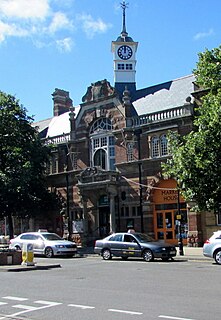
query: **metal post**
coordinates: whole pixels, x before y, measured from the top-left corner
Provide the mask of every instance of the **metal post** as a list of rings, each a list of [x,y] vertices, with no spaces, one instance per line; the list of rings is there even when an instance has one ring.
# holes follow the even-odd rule
[[[141,153],[140,136],[142,132],[141,128],[134,131],[136,132],[134,132],[137,138],[138,148],[138,162],[139,180],[139,193],[140,191],[139,198],[139,208],[141,220],[141,231],[143,234],[144,230],[143,214],[142,197],[142,170]]]
[[[68,240],[72,241],[72,219],[70,211],[70,205],[69,188],[69,180],[68,163],[68,157],[70,154],[68,148],[68,144],[66,147],[66,194],[67,192],[66,199],[66,206],[68,221]]]
[[[182,233],[181,222],[181,218],[180,203],[180,191],[178,188],[178,204],[177,202],[178,208],[178,214],[180,218],[179,223],[179,239],[178,243],[179,251],[179,255],[183,256],[184,255],[183,246]]]
[[[69,174],[70,173],[66,172],[66,191],[67,195],[66,200],[66,206],[68,221],[68,240],[72,240],[72,236],[71,238],[72,232],[72,216],[71,218],[70,213],[69,196]]]

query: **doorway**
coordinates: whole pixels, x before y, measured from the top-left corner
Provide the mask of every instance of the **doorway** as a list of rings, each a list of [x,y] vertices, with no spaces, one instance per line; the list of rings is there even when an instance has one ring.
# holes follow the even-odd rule
[[[99,229],[100,237],[103,238],[107,236],[110,232],[110,212],[109,207],[105,206],[107,207],[99,207]]]
[[[187,234],[188,229],[187,224],[187,212],[184,208],[180,210],[181,215],[181,219],[179,219],[179,217],[177,209],[173,210],[155,210],[154,219],[154,224],[155,238],[158,240],[163,240],[172,243],[177,244],[179,238],[180,232],[181,231],[181,233],[184,244],[186,244]],[[181,225],[181,230],[180,228],[180,223]]]

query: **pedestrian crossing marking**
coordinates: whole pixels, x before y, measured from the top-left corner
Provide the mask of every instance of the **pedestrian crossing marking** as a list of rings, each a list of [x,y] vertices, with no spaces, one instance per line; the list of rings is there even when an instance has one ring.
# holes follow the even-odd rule
[[[15,301],[25,301],[29,299],[25,298],[12,296],[6,296],[1,298]]]
[[[39,309],[36,307],[26,305],[18,304],[19,305],[15,305],[11,306],[14,308],[18,308],[26,310],[30,310],[31,311]]]
[[[9,303],[6,302],[0,302],[0,305],[5,305]]]
[[[54,306],[62,304],[63,303],[55,302],[48,301],[42,300],[37,300],[39,301],[34,301],[34,303],[36,303],[50,306]]]

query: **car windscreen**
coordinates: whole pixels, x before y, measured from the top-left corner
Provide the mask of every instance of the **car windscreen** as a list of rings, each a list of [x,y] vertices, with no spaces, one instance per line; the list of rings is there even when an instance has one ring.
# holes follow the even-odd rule
[[[151,242],[155,241],[153,238],[146,234],[141,233],[137,233],[133,235],[137,238],[137,240],[140,242]]]
[[[52,241],[50,240],[57,241],[55,240],[59,241],[57,240],[63,240],[61,237],[56,234],[52,233],[46,233],[41,235],[47,240],[48,240]]]

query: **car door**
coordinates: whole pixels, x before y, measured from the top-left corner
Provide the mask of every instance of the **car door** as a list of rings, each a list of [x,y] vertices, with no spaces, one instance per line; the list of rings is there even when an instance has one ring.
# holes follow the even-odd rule
[[[123,251],[123,255],[125,255],[129,257],[137,257],[141,255],[141,248],[138,242],[135,237],[131,234],[126,234],[124,235],[123,244],[124,249]]]
[[[43,238],[39,235],[33,235],[33,247],[34,253],[39,254],[44,254],[44,252],[45,246]]]
[[[118,256],[122,256],[123,250],[124,248],[123,243],[122,239],[123,241],[123,235],[121,234],[116,234],[114,235],[109,239],[108,244],[109,248],[110,248],[113,255]]]

